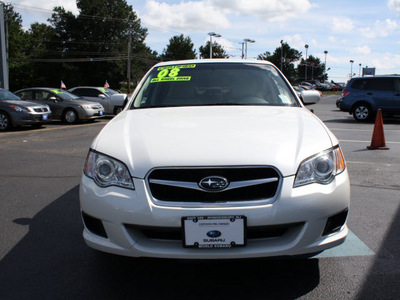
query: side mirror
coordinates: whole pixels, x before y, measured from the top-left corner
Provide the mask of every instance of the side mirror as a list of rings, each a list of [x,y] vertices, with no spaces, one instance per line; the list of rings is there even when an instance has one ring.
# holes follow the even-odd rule
[[[99,94],[98,97],[104,99],[107,97],[103,94]]]
[[[53,96],[47,99],[51,101],[53,101],[51,102],[57,103],[57,98]]]

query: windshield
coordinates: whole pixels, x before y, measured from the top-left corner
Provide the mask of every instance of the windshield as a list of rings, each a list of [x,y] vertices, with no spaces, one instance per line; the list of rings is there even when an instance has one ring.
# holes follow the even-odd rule
[[[59,89],[53,89],[51,91],[61,98],[65,100],[74,100],[81,99],[81,97],[75,95],[69,92]]]
[[[4,90],[0,90],[0,100],[22,100],[19,97],[8,91]]]
[[[299,106],[298,102],[286,83],[273,66],[264,64],[226,63],[201,63],[199,64],[173,65],[154,68],[150,73],[134,100],[132,108],[166,107],[173,106],[223,105],[261,105],[284,106]]]
[[[118,92],[108,88],[99,88],[100,91],[108,95],[109,96],[111,96],[115,94],[118,94]]]

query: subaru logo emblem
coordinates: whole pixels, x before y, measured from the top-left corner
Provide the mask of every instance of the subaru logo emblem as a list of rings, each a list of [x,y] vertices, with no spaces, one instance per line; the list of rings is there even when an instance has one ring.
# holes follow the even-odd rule
[[[226,188],[229,184],[228,180],[225,178],[218,176],[210,176],[204,178],[199,182],[199,186],[203,189],[207,191],[220,191]]]
[[[215,230],[207,232],[207,236],[211,238],[215,238],[220,237],[222,233],[221,232],[217,230]]]

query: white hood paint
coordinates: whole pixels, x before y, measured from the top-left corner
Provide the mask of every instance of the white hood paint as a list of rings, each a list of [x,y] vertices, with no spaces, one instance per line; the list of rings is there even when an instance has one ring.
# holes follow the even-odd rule
[[[198,107],[157,108],[128,110],[115,117],[102,131],[93,143],[92,148],[117,159],[125,163],[134,177],[144,178],[148,171],[156,167],[195,166],[223,166],[268,165],[276,167],[285,176],[295,175],[299,165],[304,159],[329,148],[338,143],[336,139],[317,117],[306,109],[301,107],[236,106],[204,106]]]

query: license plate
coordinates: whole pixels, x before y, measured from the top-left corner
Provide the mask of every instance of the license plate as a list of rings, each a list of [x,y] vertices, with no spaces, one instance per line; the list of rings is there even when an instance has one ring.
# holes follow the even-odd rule
[[[46,114],[47,115],[42,115],[42,120],[48,120],[48,115]]]
[[[99,114],[101,117],[103,115],[103,111],[100,111]]]
[[[182,225],[184,234],[183,245],[184,247],[205,248],[228,248],[242,246],[246,245],[245,229],[246,227],[246,216],[194,216],[192,217],[182,217]]]

